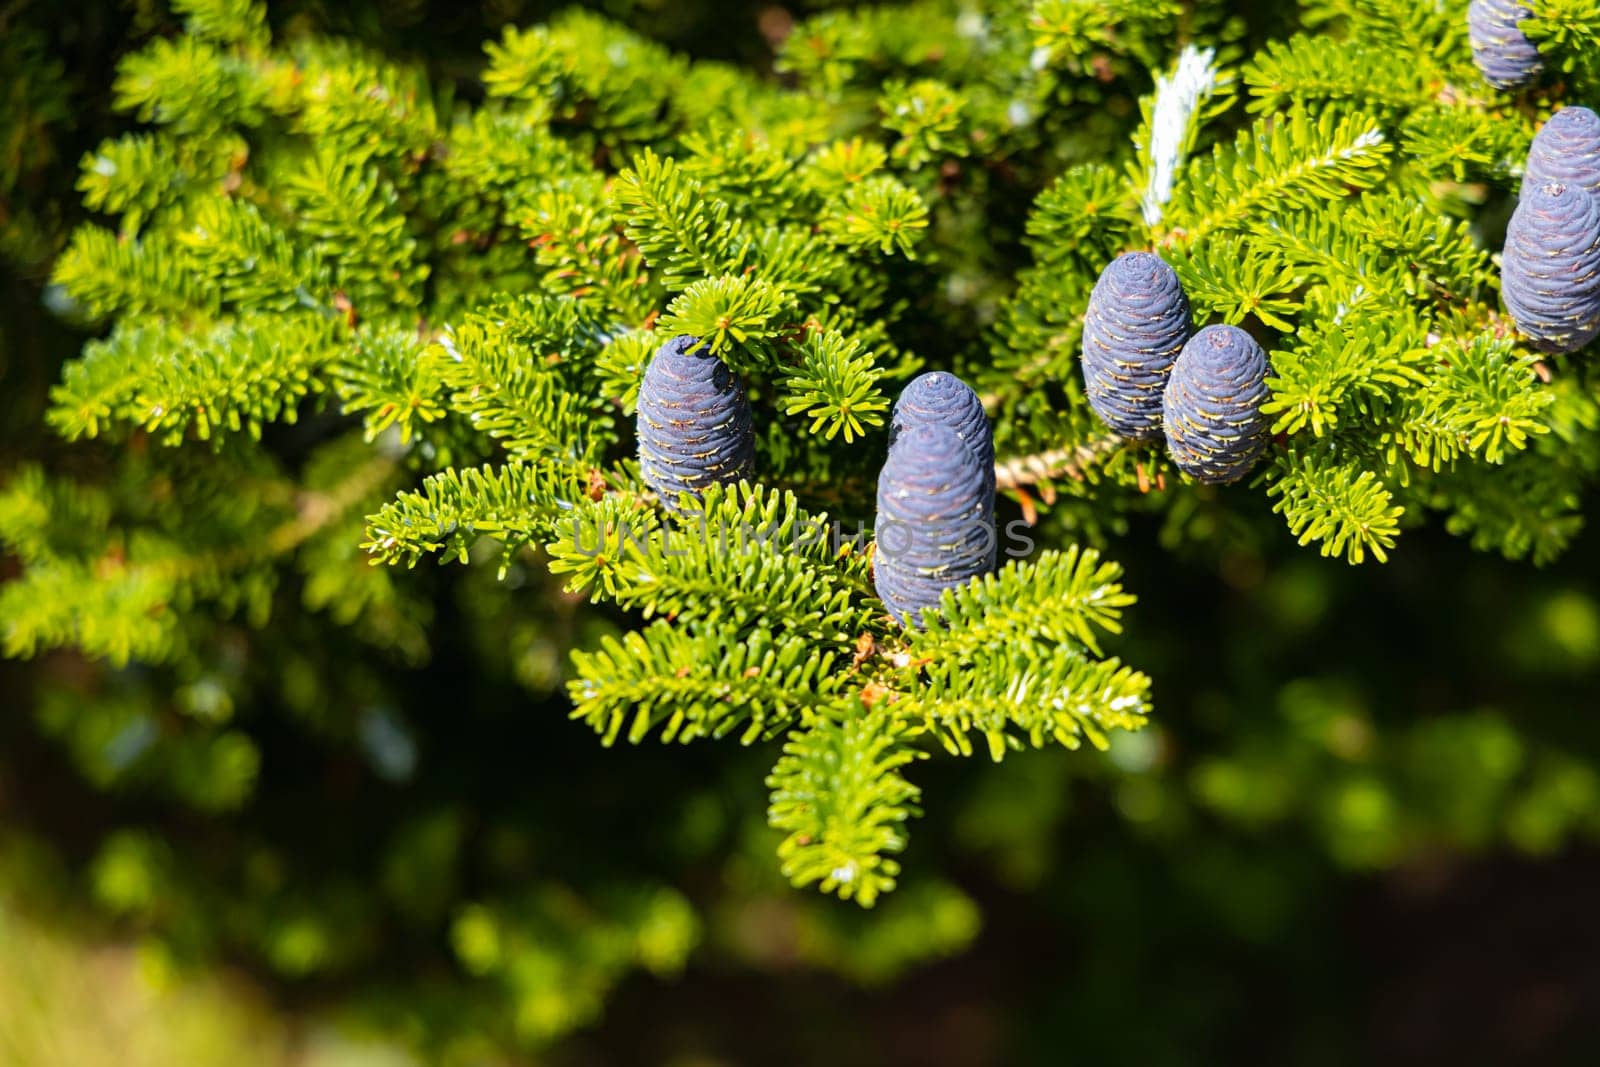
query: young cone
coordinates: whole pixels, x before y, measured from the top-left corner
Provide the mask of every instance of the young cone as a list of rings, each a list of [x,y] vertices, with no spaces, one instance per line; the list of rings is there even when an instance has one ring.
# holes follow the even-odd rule
[[[644,374],[639,393],[637,421],[638,452],[643,480],[672,508],[683,491],[695,494],[711,484],[735,482],[754,475],[754,438],[751,414],[746,394],[736,375],[719,359],[700,346],[697,338],[680,334],[659,347]]]
[[[1531,10],[1518,0],[1473,0],[1468,9],[1469,38],[1474,62],[1490,85],[1503,90],[1517,89],[1534,81],[1543,70],[1543,60],[1537,48],[1521,31],[1519,23],[1531,15]]]
[[[1600,196],[1600,116],[1587,107],[1567,106],[1552,115],[1533,140],[1527,159],[1522,188],[1531,189],[1551,182],[1581,187],[1592,196]]]
[[[1135,251],[1118,257],[1102,272],[1090,295],[1082,334],[1082,366],[1088,402],[1104,422],[1119,435],[1137,440],[1159,437],[1161,429],[1162,393],[1173,364],[1190,334],[1190,306],[1175,271],[1156,254]]]
[[[1164,394],[1164,424],[1169,451],[1179,468],[1207,485],[1237,481],[1253,466],[1267,442],[1268,419],[1260,410],[1268,395],[1266,354],[1250,335],[1235,326],[1214,325],[1203,328],[1186,344],[1174,367]]]
[[[892,410],[889,443],[891,450],[906,431],[920,425],[938,425],[951,429],[967,444],[982,465],[989,470],[992,490],[994,459],[992,428],[978,395],[959,377],[942,370],[923,374],[912,380],[901,392]]]
[[[876,590],[891,612],[910,625],[919,625],[922,610],[936,605],[943,591],[994,569],[997,551],[994,523],[993,467],[982,463],[967,442],[948,426],[925,424],[904,430],[891,448],[878,480],[874,568]]]
[[[1600,335],[1600,201],[1576,186],[1552,182],[1525,189],[1508,226],[1502,261],[1501,287],[1504,305],[1519,328],[1540,351],[1551,353],[1573,352]]]

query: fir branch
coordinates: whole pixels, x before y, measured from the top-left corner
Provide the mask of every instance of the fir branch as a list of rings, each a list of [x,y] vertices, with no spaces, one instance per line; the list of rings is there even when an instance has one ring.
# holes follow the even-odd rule
[[[731,352],[735,346],[754,359],[764,358],[764,344],[775,340],[781,335],[785,322],[793,318],[796,308],[792,294],[751,273],[708,278],[691,284],[673,300],[656,326],[664,336],[687,334],[700,338],[712,353],[720,355]]]
[[[661,283],[671,289],[683,289],[695,279],[741,272],[750,258],[751,240],[731,217],[731,207],[724,201],[707,196],[699,184],[688,178],[675,160],[660,157],[647,149],[618,178],[610,193],[612,202],[620,209],[628,236],[649,261]]]
[[[628,506],[616,507],[609,500],[579,508],[564,522],[560,538],[548,545],[553,571],[575,573],[569,592],[588,591],[642,611],[646,618],[657,615],[719,625],[756,625],[801,635],[841,652],[869,627],[875,612],[858,598],[866,579],[859,566],[837,564],[839,535],[825,514],[811,515],[800,509],[793,494],[759,490],[742,483],[736,488],[711,487],[703,495],[700,508],[661,526]]]
[[[682,81],[688,71],[685,62],[657,43],[645,39],[597,15],[574,9],[547,25],[523,29],[509,26],[500,41],[487,46],[490,63],[483,80],[491,95],[525,100],[549,109],[550,120],[575,133],[589,133],[610,149],[653,144],[665,137],[672,125],[671,89]]]
[[[1374,473],[1341,463],[1331,455],[1297,452],[1285,454],[1276,461],[1267,495],[1278,498],[1273,510],[1284,515],[1291,532],[1303,546],[1317,540],[1322,556],[1329,557],[1344,554],[1350,564],[1360,564],[1368,553],[1381,562],[1387,561],[1387,550],[1394,546],[1404,508],[1393,503],[1392,495]]]
[[[1493,178],[1504,183],[1519,173],[1534,132],[1529,118],[1513,110],[1480,106],[1458,106],[1439,104],[1420,108],[1409,115],[1400,126],[1400,142],[1403,153],[1413,164],[1426,172],[1464,181],[1480,176]]]
[[[814,150],[799,169],[799,176],[815,196],[828,199],[883,169],[887,163],[887,151],[875,142],[856,137],[848,140],[835,140]]]
[[[1408,111],[1431,101],[1425,82],[1425,70],[1419,68],[1410,54],[1389,44],[1379,46],[1359,40],[1344,40],[1298,35],[1285,41],[1269,41],[1244,68],[1241,76],[1250,93],[1249,111],[1260,113],[1282,112],[1298,102],[1336,103],[1352,106],[1380,115]]]
[[[645,273],[641,252],[623,237],[609,213],[599,211],[590,201],[600,185],[597,181],[568,190],[541,190],[514,220],[534,249],[538,263],[546,269],[545,284],[551,291],[596,300],[627,323],[642,323],[659,303],[659,285]]]
[[[332,286],[343,292],[357,314],[371,314],[394,307],[407,308],[420,304],[430,267],[419,259],[416,239],[409,233],[396,190],[374,167],[327,150],[318,150],[282,182],[288,204],[296,213],[297,227],[313,256],[332,265]]]
[[[883,254],[898,253],[912,259],[917,236],[928,226],[928,208],[917,193],[890,176],[877,176],[847,186],[832,208],[822,215],[821,226],[823,233],[842,246],[853,249],[876,247]]]
[[[159,38],[121,61],[114,86],[117,108],[136,112],[141,120],[167,125],[180,134],[212,138],[235,126],[257,126],[264,118],[269,86],[254,65],[213,43],[192,35],[173,38]]]
[[[1278,416],[1272,428],[1274,433],[1298,433],[1307,429],[1318,438],[1341,426],[1341,416],[1356,413],[1369,420],[1375,403],[1395,403],[1427,381],[1426,368],[1436,359],[1425,349],[1425,340],[1418,326],[1401,316],[1379,312],[1368,302],[1347,314],[1337,314],[1325,328],[1308,333],[1297,346],[1272,354],[1274,374],[1268,381],[1271,397],[1262,407],[1263,414]]]
[[[266,24],[266,6],[258,0],[173,0],[174,12],[183,15],[187,31],[198,37],[226,44],[242,44],[257,47],[265,46],[271,37]]]
[[[1447,512],[1446,527],[1452,534],[1468,538],[1474,550],[1496,552],[1509,559],[1530,558],[1538,566],[1548,565],[1567,549],[1585,527],[1582,493],[1576,480],[1584,477],[1570,460],[1570,455],[1531,450],[1512,456],[1505,464],[1490,469],[1468,464],[1436,484],[1427,499],[1430,506]]]
[[[1443,346],[1438,367],[1425,394],[1424,413],[1437,417],[1448,430],[1459,435],[1469,451],[1480,454],[1487,463],[1500,463],[1508,453],[1525,448],[1531,436],[1549,432],[1539,417],[1555,396],[1538,386],[1534,356],[1516,353],[1510,341],[1479,336],[1464,344],[1453,342]]]
[[[866,426],[882,426],[889,403],[876,384],[881,374],[872,353],[857,340],[832,330],[809,331],[798,347],[800,362],[795,371],[783,384],[789,395],[785,403],[785,414],[802,414],[812,420],[809,431],[813,436],[825,430],[825,437],[830,440],[841,433],[847,443],[864,434]]]
[[[1596,57],[1600,54],[1600,0],[1528,0],[1527,6],[1533,15],[1518,25],[1531,41],[1540,42],[1540,52],[1554,53],[1560,68],[1585,78],[1582,84],[1590,84],[1587,79],[1595,74],[1597,69]]]
[[[333,386],[345,414],[362,414],[366,439],[372,441],[391,426],[396,426],[402,443],[410,442],[423,426],[445,417],[445,348],[425,343],[415,330],[398,327],[368,328],[356,332],[332,370]]]
[[[441,138],[440,121],[434,109],[432,92],[422,69],[394,63],[347,40],[326,38],[304,42],[297,49],[297,64],[275,105],[290,116],[293,129],[353,165],[379,159],[402,164],[389,172],[392,178],[411,168],[406,166],[430,151]]]
[[[258,536],[245,525],[229,541],[205,551],[158,537],[112,545],[93,561],[54,557],[31,564],[20,579],[0,587],[0,645],[8,656],[30,657],[50,648],[72,646],[121,666],[132,660],[162,663],[178,652],[178,629],[184,620],[180,611],[202,596],[228,604],[251,601],[257,624],[264,623],[272,585],[264,576],[252,578],[246,572],[292,552],[368,498],[390,477],[395,465],[389,457],[379,455],[356,467],[328,490],[304,490],[293,498],[293,514]]]
[[[242,430],[257,439],[267,422],[295,420],[299,401],[323,388],[320,373],[339,353],[340,339],[332,323],[316,315],[274,316],[256,314],[222,320],[206,331],[190,333],[163,324],[129,325],[125,319],[105,341],[90,342],[81,358],[66,369],[61,384],[53,388],[49,420],[68,438],[99,435],[103,423],[126,423],[159,433],[170,444],[192,432],[199,439]]]
[[[135,235],[145,220],[182,197],[189,186],[190,178],[176,142],[165,136],[150,134],[130,134],[121,138],[108,140],[82,158],[77,188],[83,195],[85,205],[93,210],[122,215],[122,232]]]
[[[588,389],[589,377],[584,371],[604,333],[600,323],[585,305],[571,299],[530,296],[491,304],[444,331],[437,342],[444,355],[439,361],[441,379],[451,390],[451,408],[467,417],[478,431],[502,442],[510,456],[523,459],[545,457],[583,470],[593,464],[600,450],[614,438],[611,422]]]
[[[1288,331],[1295,327],[1287,318],[1303,306],[1292,296],[1305,280],[1287,261],[1269,251],[1258,250],[1239,240],[1223,237],[1175,250],[1171,261],[1198,321],[1220,320],[1235,325],[1251,316],[1276,329]]]
[[[419,490],[408,490],[367,518],[364,547],[377,563],[403,562],[412,567],[425,555],[437,553],[466,563],[471,548],[483,537],[501,542],[500,571],[503,576],[515,552],[548,539],[557,531],[559,518],[573,507],[585,489],[570,467],[546,462],[511,461],[500,468],[451,468],[425,478]]]
[[[694,130],[684,135],[681,145],[687,154],[680,160],[684,173],[709,193],[748,214],[759,214],[775,217],[807,216],[818,206],[811,188],[806,184],[792,158],[754,130],[726,125],[719,122],[706,129]]]
[[[571,145],[554,135],[541,115],[528,106],[487,106],[475,112],[468,121],[460,122],[451,130],[442,163],[446,173],[456,180],[494,194],[509,210],[527,209],[543,195],[559,194],[581,184],[584,192],[597,193],[599,186],[585,181],[599,177],[591,166]],[[591,195],[583,198],[586,206],[596,198]]]
[[[151,313],[181,315],[188,312],[211,313],[217,308],[216,297],[184,261],[165,230],[142,237],[121,237],[103,228],[87,225],[78,227],[52,269],[52,280],[93,317],[105,317],[118,313]]]
[[[216,290],[222,301],[242,310],[258,308],[284,311],[299,307],[331,311],[332,303],[332,273],[326,259],[298,242],[289,230],[269,220],[254,204],[237,200],[207,199],[198,203],[189,226],[176,236],[191,270]]]
[[[840,683],[830,671],[834,655],[818,650],[802,635],[776,633],[760,627],[746,632],[731,624],[675,626],[659,619],[642,630],[602,639],[599,649],[573,652],[574,677],[567,683],[575,719],[585,720],[608,746],[626,731],[626,740],[636,744],[658,729],[663,743],[725,737],[737,731],[743,745],[776,732],[805,712],[826,704]]]
[[[30,463],[19,468],[0,491],[0,543],[26,566],[41,564],[59,557],[82,560],[103,549],[110,534],[112,503],[109,494],[99,488],[82,486],[64,479],[49,478],[41,467]]]
[[[952,755],[971,756],[971,734],[984,736],[990,758],[999,763],[1007,751],[1027,744],[1037,748],[1053,742],[1075,751],[1086,737],[1097,749],[1107,749],[1110,729],[1139,730],[1147,722],[1149,678],[1114,659],[1094,660],[1068,644],[1046,649],[998,646],[976,652],[970,661],[937,661],[926,667],[926,681],[891,705],[894,715],[930,731]]]
[[[1086,163],[1067,169],[1038,196],[1026,222],[1027,243],[1040,267],[1070,266],[1094,275],[1131,241],[1137,216],[1132,196],[1121,174],[1108,164]]]
[[[1350,35],[1358,42],[1408,57],[1428,79],[1443,78],[1453,56],[1458,66],[1466,49],[1466,22],[1458,6],[1408,3],[1404,0],[1313,0],[1305,17],[1308,25],[1319,26],[1335,19],[1343,21]]]
[[[924,613],[924,629],[911,634],[906,651],[914,659],[956,664],[986,648],[1009,648],[1028,643],[1060,644],[1074,642],[1099,655],[1097,632],[1119,633],[1122,610],[1136,601],[1120,584],[1121,567],[1112,561],[1102,561],[1097,551],[1073,546],[1062,552],[1047,550],[1031,561],[1011,560],[995,574],[983,576],[966,585],[946,591],[937,612]]]
[[[788,737],[781,758],[766,781],[772,793],[768,816],[769,825],[787,834],[778,851],[784,874],[797,886],[818,884],[821,889],[870,908],[881,894],[893,890],[901,868],[894,856],[906,848],[905,820],[920,813],[916,805],[921,791],[904,777],[901,770],[923,754],[907,744],[913,734],[881,705],[859,713],[853,709],[818,716]]]
[[[949,86],[931,78],[909,83],[896,80],[885,84],[879,103],[884,128],[899,135],[890,150],[891,157],[913,171],[939,158],[966,155],[970,150],[970,138],[964,134],[963,97]]]
[[[1211,157],[1194,160],[1186,170],[1183,185],[1186,195],[1181,209],[1169,218],[1168,229],[1190,244],[1222,231],[1245,228],[1254,216],[1265,210],[1310,206],[1348,196],[1351,189],[1365,189],[1380,181],[1391,148],[1377,122],[1361,114],[1327,111],[1316,117],[1297,107],[1285,115],[1258,119],[1250,129],[1240,131],[1231,149],[1216,148]]]
[[[1034,35],[1035,47],[1053,62],[1070,61],[1075,64],[1098,49],[1133,55],[1150,68],[1157,65],[1153,42],[1170,39],[1171,24],[1181,15],[1181,7],[1170,0],[1033,0],[1028,24]]]

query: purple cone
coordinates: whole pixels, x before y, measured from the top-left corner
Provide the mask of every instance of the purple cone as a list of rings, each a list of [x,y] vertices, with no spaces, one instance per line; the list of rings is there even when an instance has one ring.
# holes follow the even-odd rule
[[[1532,142],[1526,163],[1523,186],[1530,189],[1551,182],[1578,186],[1593,196],[1600,196],[1600,117],[1587,107],[1567,106],[1558,111],[1547,120]]]
[[[695,494],[711,484],[735,482],[754,474],[754,438],[751,413],[746,394],[736,375],[707,349],[690,352],[699,342],[692,336],[682,335],[670,339],[657,350],[645,372],[639,392],[637,423],[638,451],[643,479],[670,508],[684,490]]]
[[[1474,62],[1490,85],[1503,90],[1517,89],[1534,81],[1543,70],[1543,61],[1537,48],[1521,31],[1518,24],[1531,15],[1531,10],[1518,0],[1473,0],[1468,9],[1468,30]]]
[[[1082,364],[1087,398],[1092,408],[1114,432],[1129,439],[1157,438],[1161,433],[1162,393],[1174,361],[1190,335],[1190,306],[1175,271],[1157,255],[1145,251],[1122,254],[1103,270],[1089,297],[1082,337]]]
[[[891,416],[889,444],[892,449],[903,434],[916,426],[937,425],[949,428],[964,440],[982,465],[990,472],[991,492],[993,485],[994,448],[991,425],[978,395],[959,377],[942,370],[923,374],[914,379],[903,389],[894,406]]]
[[[906,624],[919,625],[923,609],[936,605],[945,589],[958,586],[994,569],[997,554],[992,463],[986,466],[962,437],[949,427],[925,423],[902,431],[890,451],[878,479],[874,569],[875,588],[889,610]]]
[[[1268,364],[1265,352],[1246,332],[1232,325],[1211,325],[1199,331],[1182,349],[1164,392],[1164,426],[1170,454],[1179,468],[1204,483],[1219,484],[1236,481],[1251,469],[1267,443],[1269,421],[1260,410],[1269,393],[1266,383]]]
[[[1600,335],[1600,201],[1577,186],[1551,182],[1525,189],[1509,224],[1502,256],[1501,288],[1504,305],[1519,328],[1539,350],[1550,353],[1573,352]]]

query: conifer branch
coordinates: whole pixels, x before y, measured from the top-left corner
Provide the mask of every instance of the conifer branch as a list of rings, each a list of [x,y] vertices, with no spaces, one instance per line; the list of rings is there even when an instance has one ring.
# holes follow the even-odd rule
[[[870,908],[881,894],[894,890],[901,866],[894,856],[906,849],[905,820],[919,812],[916,805],[921,793],[900,771],[923,755],[906,743],[914,736],[905,724],[880,706],[861,712],[851,708],[816,716],[809,725],[791,734],[767,783],[772,792],[768,823],[787,834],[778,851],[784,875],[798,886],[818,884],[821,889]]]
[[[233,542],[200,553],[156,539],[111,544],[94,560],[45,554],[36,543],[32,550],[35,559],[23,577],[0,588],[0,638],[6,655],[30,657],[48,649],[70,645],[120,666],[134,659],[159,663],[177,653],[179,609],[195,597],[231,600],[238,596],[229,583],[250,589],[246,572],[297,549],[373,495],[393,474],[395,463],[389,456],[377,455],[354,468],[339,483],[325,490],[301,490],[293,500],[294,514],[256,537],[248,530],[237,531]],[[7,500],[0,497],[0,540],[11,542],[16,525],[6,518]],[[17,491],[28,489],[25,483],[13,486],[7,496],[15,503]],[[266,606],[259,598],[251,611],[259,616]],[[268,585],[255,588],[254,597],[271,591]]]

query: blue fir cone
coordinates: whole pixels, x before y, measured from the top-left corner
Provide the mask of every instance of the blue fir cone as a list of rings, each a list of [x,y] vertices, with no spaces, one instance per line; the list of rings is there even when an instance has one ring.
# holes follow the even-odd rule
[[[1162,393],[1172,366],[1190,335],[1190,305],[1175,271],[1157,255],[1145,251],[1121,254],[1102,272],[1089,297],[1082,335],[1082,365],[1087,397],[1092,408],[1114,432],[1126,438],[1149,439],[1161,436]]]
[[[1517,89],[1534,81],[1543,70],[1543,60],[1537,48],[1520,29],[1519,24],[1531,15],[1531,10],[1519,0],[1473,0],[1468,9],[1469,38],[1474,62],[1490,85],[1503,90]]]
[[[638,451],[643,479],[670,508],[684,490],[695,495],[710,485],[754,477],[754,436],[750,405],[738,377],[705,347],[694,351],[700,340],[683,334],[664,343],[652,358],[641,383],[637,408]]]
[[[997,555],[992,464],[985,465],[959,434],[947,426],[930,423],[903,429],[889,453],[878,480],[874,567],[875,588],[889,610],[905,624],[920,625],[922,611],[937,604],[943,591],[993,571]]]
[[[1211,325],[1197,332],[1181,352],[1164,391],[1164,425],[1169,452],[1179,468],[1207,485],[1233,482],[1249,472],[1267,443],[1269,422],[1260,410],[1268,395],[1267,382],[1268,364],[1265,352],[1246,332],[1232,325]]]
[[[921,374],[908,384],[897,399],[891,414],[889,443],[891,450],[905,432],[917,426],[936,425],[951,429],[965,442],[989,473],[992,493],[994,473],[994,452],[992,428],[979,397],[974,390],[958,377],[943,370]]]
[[[1600,335],[1600,201],[1576,186],[1552,182],[1525,189],[1508,225],[1502,258],[1501,285],[1503,303],[1518,327],[1539,350],[1549,353],[1573,352]]]
[[[1523,187],[1529,189],[1552,182],[1580,187],[1593,196],[1600,196],[1600,116],[1587,107],[1567,106],[1558,111],[1547,120],[1532,142],[1525,166]]]

